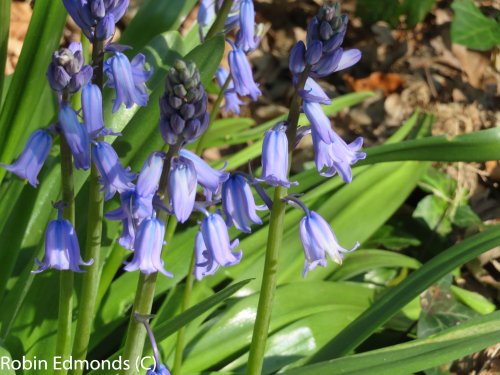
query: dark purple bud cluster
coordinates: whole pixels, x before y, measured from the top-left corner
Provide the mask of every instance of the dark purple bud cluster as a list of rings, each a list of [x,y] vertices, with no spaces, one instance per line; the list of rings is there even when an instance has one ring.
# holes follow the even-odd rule
[[[194,63],[181,60],[177,60],[167,75],[165,93],[160,100],[160,130],[163,138],[166,143],[172,145],[183,143],[190,143],[194,141],[206,130],[209,120],[209,116],[207,112],[207,104],[208,98],[204,87],[201,82],[199,71]]]

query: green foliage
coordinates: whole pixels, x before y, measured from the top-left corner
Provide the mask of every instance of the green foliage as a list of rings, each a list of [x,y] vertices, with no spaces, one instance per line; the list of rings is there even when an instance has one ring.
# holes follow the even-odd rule
[[[434,366],[438,366],[480,350],[493,344],[497,343],[500,332],[500,312],[497,311],[485,317],[478,317],[456,327],[450,328],[434,336],[424,339],[419,339],[406,343],[330,361],[284,372],[288,375],[305,375],[370,374],[379,373],[402,374],[416,373]]]
[[[491,49],[495,46],[500,44],[500,22],[496,20],[487,17],[481,13],[472,0],[454,0],[452,7],[455,12],[455,16],[452,23],[451,30],[451,35],[453,42],[467,46],[467,47],[481,51],[486,51]]]
[[[263,375],[302,365],[304,360],[325,360],[348,353],[373,334],[387,328],[403,336],[419,315],[418,296],[445,275],[481,253],[500,244],[498,228],[491,228],[441,252],[435,248],[436,257],[423,264],[410,250],[422,245],[426,238],[395,224],[395,215],[405,214],[413,223],[407,205],[408,199],[418,187],[429,194],[412,213],[434,227],[444,212],[449,227],[436,229],[444,237],[452,225],[459,227],[482,226],[454,181],[430,166],[430,162],[483,161],[500,159],[500,130],[492,129],[453,137],[426,137],[433,121],[432,115],[416,113],[384,144],[367,149],[368,158],[354,168],[354,181],[347,186],[339,178],[325,179],[314,169],[306,169],[292,177],[301,183],[292,190],[332,225],[341,244],[347,247],[360,240],[363,248],[347,256],[342,267],[331,263],[308,274],[305,281],[300,277],[304,258],[297,227],[304,213],[291,208],[287,210],[282,256],[278,265],[278,287]],[[244,371],[256,308],[268,229],[269,216],[265,212],[262,216],[264,225],[240,237],[244,258],[240,265],[222,270],[194,286],[191,308],[180,314],[183,280],[187,274],[197,226],[194,221],[180,227],[174,238],[165,248],[163,259],[174,279],[159,277],[155,298],[157,317],[152,323],[163,357],[169,366],[174,356],[174,333],[186,326],[185,372],[192,373],[212,370],[219,374]],[[44,229],[55,214],[49,204],[60,196],[59,150],[57,144],[40,176],[41,185],[35,190],[0,169],[0,316],[1,356],[50,358],[53,354],[56,329],[58,271],[51,271],[36,276],[31,273],[35,258],[42,253]],[[138,170],[149,153],[163,145],[157,129],[159,117],[158,99],[162,95],[165,75],[175,58],[182,57],[197,63],[205,86],[209,85],[224,53],[224,37],[216,36],[199,45],[196,27],[183,36],[176,30],[196,2],[173,0],[161,2],[147,0],[120,40],[145,54],[154,74],[148,85],[151,93],[148,107],[121,110],[111,117],[112,92],[104,91],[106,124],[124,135],[119,138],[109,137],[124,164]],[[0,146],[2,162],[9,162],[17,155],[30,132],[51,122],[55,112],[54,99],[43,77],[52,52],[57,48],[66,14],[59,1],[37,0],[32,20],[16,72],[10,80],[0,116]],[[448,284],[454,303],[479,314],[488,314],[426,338],[297,370],[289,373],[368,373],[374,369],[389,373],[418,371],[441,364],[489,345],[498,334],[498,313],[492,313],[496,307],[481,295]],[[104,262],[90,349],[92,358],[104,359],[119,355],[137,283],[137,273],[121,273],[122,262],[130,255],[117,244],[121,223],[106,221],[102,251]],[[213,164],[219,168],[227,161],[231,171],[259,158],[264,132],[286,115],[258,125],[250,118],[226,118],[214,122],[205,140],[207,147],[235,146],[239,151],[221,158]],[[359,0],[360,8],[373,20],[386,16],[394,23],[404,11],[408,25],[421,21],[434,2],[382,2],[374,11],[374,2]],[[88,173],[78,172],[75,177],[77,228],[80,238],[84,238]],[[337,97],[323,110],[331,117],[342,110],[357,105],[372,95],[366,91]],[[116,202],[108,202],[105,211],[116,208]],[[300,125],[309,125],[305,116],[300,116]],[[0,18],[6,20],[5,9],[0,8]],[[75,314],[79,306],[75,297]]]

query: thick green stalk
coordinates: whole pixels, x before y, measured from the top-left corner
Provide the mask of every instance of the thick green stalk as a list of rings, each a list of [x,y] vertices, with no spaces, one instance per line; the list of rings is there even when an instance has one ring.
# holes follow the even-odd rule
[[[280,186],[275,189],[273,203],[273,207],[271,212],[267,245],[264,269],[256,317],[246,372],[249,375],[260,375],[263,364],[266,345],[277,281],[277,275],[279,256],[279,251],[282,245],[286,205],[283,199],[287,195],[288,191],[285,187]],[[309,65],[302,74],[296,87],[296,91],[290,106],[290,110],[287,121],[288,125],[287,134],[290,156],[289,158],[290,168],[300,112],[301,100],[299,93],[304,87],[310,71]]]
[[[134,314],[146,315],[150,315],[154,297],[157,277],[157,273],[146,275],[140,272],[133,309],[129,323],[123,355],[123,359],[129,361],[131,369],[123,370],[123,374],[128,375],[138,374],[138,369],[136,365],[140,359],[143,352],[144,344],[147,333],[142,323],[136,320]]]
[[[123,360],[127,360],[131,365],[130,369],[122,371],[122,375],[133,375],[138,374],[136,364],[142,354],[147,333],[142,323],[135,318],[135,314],[146,315],[150,315],[154,299],[157,273],[146,275],[140,273],[133,307],[128,327],[123,355]],[[166,158],[158,191],[165,192],[172,159],[180,151],[180,144],[169,148]],[[172,235],[173,231],[168,214],[162,210],[158,214],[158,218],[167,224],[168,234]],[[168,202],[168,197],[166,193],[162,198],[163,202]]]
[[[210,127],[217,117],[224,95],[224,93],[228,87],[231,81],[231,76],[228,77],[223,85],[213,106],[210,115],[209,124],[205,133],[203,134],[198,142],[196,149],[196,154],[201,155],[203,151],[204,140],[209,131]],[[182,305],[180,313],[182,313],[188,309],[190,305],[190,301],[195,278],[193,273],[196,260],[195,254],[193,251],[183,293]],[[182,366],[184,346],[185,346],[185,333],[186,327],[182,327],[178,332],[177,337],[175,356],[174,360],[173,375],[180,375]]]
[[[194,252],[193,253],[190,263],[183,293],[183,297],[181,307],[181,313],[187,310],[190,306],[190,301],[194,283],[194,275],[193,270],[195,266],[195,262],[196,260]],[[182,366],[183,356],[185,341],[186,328],[184,325],[178,332],[177,336],[175,356],[174,360],[174,364],[172,372],[173,375],[180,375]]]
[[[222,5],[217,13],[217,17],[206,35],[206,39],[209,39],[219,33],[223,31],[225,24],[227,18],[231,10],[233,4],[233,0],[224,0]]]
[[[95,312],[96,299],[98,290],[101,273],[101,257],[100,255],[101,245],[104,196],[100,188],[99,179],[99,173],[94,164],[92,163],[89,181],[88,218],[85,256],[85,260],[93,259],[94,263],[83,276],[78,319],[76,328],[74,345],[73,350],[73,359],[78,360],[83,360],[86,358]],[[93,82],[99,86],[102,91],[103,85],[103,43],[100,41],[96,41],[93,46],[92,59],[94,70]],[[83,368],[78,367],[71,371],[71,375],[81,375],[83,372]]]
[[[69,359],[71,352],[72,325],[73,291],[74,277],[73,272],[69,270],[60,272],[60,289],[59,300],[58,323],[58,331],[56,347],[56,355],[61,357],[64,360]],[[65,139],[61,134],[60,141],[61,166],[62,184],[62,198],[65,205],[63,213],[64,218],[68,220],[74,225],[75,221],[73,168],[71,151]],[[53,371],[58,375],[63,375],[68,372],[64,369]]]

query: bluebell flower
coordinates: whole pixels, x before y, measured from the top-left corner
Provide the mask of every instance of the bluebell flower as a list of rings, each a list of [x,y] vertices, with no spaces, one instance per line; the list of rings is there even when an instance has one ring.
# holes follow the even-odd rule
[[[72,18],[90,40],[93,41],[95,37],[101,40],[105,40],[112,36],[114,30],[103,24],[113,22],[113,25],[121,19],[126,12],[129,4],[129,0],[63,0],[64,5]],[[104,34],[102,30],[108,30]],[[98,30],[96,34],[96,29]]]
[[[196,197],[197,179],[197,174],[194,165],[192,161],[182,156],[172,159],[170,172],[168,178],[168,189],[171,207],[177,219],[180,223],[184,223],[192,213]]]
[[[102,109],[102,93],[98,86],[88,82],[83,88],[81,97],[83,120],[89,134],[94,137],[104,130],[104,123]]]
[[[145,197],[151,196],[155,194],[158,189],[160,179],[162,174],[165,156],[164,152],[152,152],[144,163],[138,178],[137,183],[136,190],[138,195]]]
[[[253,0],[242,0],[240,6],[240,29],[237,34],[236,39],[236,43],[240,49],[247,53],[256,49],[257,47],[257,39],[255,33],[255,12],[254,7]]]
[[[222,203],[223,211],[226,217],[226,222],[227,226],[235,225],[238,230],[243,232],[250,233],[251,231],[250,224],[262,224],[262,221],[256,213],[257,207],[255,200],[249,185],[243,176],[237,174],[230,177],[222,186]]]
[[[313,211],[309,211],[300,223],[300,236],[303,244],[305,256],[305,261],[303,269],[304,278],[307,272],[312,270],[318,266],[326,267],[327,262],[326,255],[328,254],[334,262],[341,264],[343,259],[343,253],[353,251],[360,245],[357,242],[352,249],[346,250],[340,246],[334,233],[329,225],[320,215]]]
[[[218,194],[223,183],[229,178],[230,174],[223,171],[224,167],[220,170],[216,170],[212,168],[201,158],[197,155],[190,151],[186,149],[181,149],[179,154],[183,157],[188,159],[192,161],[195,169],[198,183],[203,187],[205,191],[205,195],[210,199],[210,194]]]
[[[225,112],[229,113],[233,113],[239,115],[240,113],[240,107],[245,104],[238,96],[234,89],[234,85],[231,80],[224,94],[224,104],[223,108]],[[218,84],[222,89],[229,75],[229,73],[225,68],[219,67],[216,73],[216,79]]]
[[[70,270],[74,272],[84,272],[80,269],[80,265],[89,266],[94,263],[91,258],[88,262],[84,262],[80,254],[80,249],[75,229],[69,220],[63,219],[62,214],[63,205],[61,204],[55,206],[59,211],[57,220],[52,220],[48,225],[45,236],[45,257],[42,263],[39,259],[35,260],[39,268],[32,273],[40,273],[49,268],[61,270]]]
[[[331,100],[315,80],[309,77],[307,78],[303,91],[302,89],[299,93],[304,100],[305,101],[311,103],[311,102],[323,104],[327,105],[331,104]]]
[[[334,142],[334,134],[329,118],[325,114],[320,104],[315,101],[304,100],[303,105],[303,110],[312,127],[312,131],[317,134],[320,139],[324,142],[328,144]]]
[[[306,54],[306,49],[305,45],[302,41],[298,41],[293,47],[290,53],[289,62],[289,67],[290,71],[294,74],[300,74],[305,70],[306,62],[305,58]]]
[[[93,71],[92,67],[89,65],[84,65],[83,49],[81,43],[77,42],[73,42],[66,48],[61,48],[53,54],[51,63],[49,65],[47,72],[47,78],[50,85],[53,90],[59,93],[61,93],[66,90],[70,93],[74,93],[80,90],[82,86],[89,82],[92,77]]]
[[[165,227],[162,221],[154,217],[152,217],[142,221],[139,227],[135,238],[134,247],[134,255],[132,261],[126,264],[124,269],[129,272],[139,270],[144,274],[150,274],[160,272],[169,277],[173,277],[173,275],[165,270],[163,261],[161,257],[162,248],[164,243]]]
[[[288,141],[286,133],[286,124],[282,122],[276,125],[271,129],[266,132],[263,143],[262,154],[262,176],[261,180],[273,186],[277,186],[280,185],[288,188],[293,184],[297,184],[297,182],[290,182],[287,177],[289,168],[289,154]]]
[[[114,220],[121,221],[123,225],[122,233],[118,240],[119,245],[133,251],[136,233],[136,228],[144,219],[153,216],[153,211],[152,204],[148,207],[138,207],[136,200],[135,190],[133,191],[128,191],[120,195],[120,200],[121,204],[120,207],[114,210],[106,212],[104,215],[108,220]]]
[[[0,163],[0,166],[2,166],[10,172],[14,173],[19,177],[27,180],[33,187],[37,187],[39,182],[37,177],[49,154],[52,144],[52,137],[46,130],[37,130],[30,136],[24,149],[17,161],[10,165]]]
[[[116,52],[114,56],[105,61],[104,66],[104,71],[108,78],[107,85],[116,90],[116,97],[114,100],[113,112],[116,112],[123,102],[126,108],[130,108],[135,104],[142,106],[147,105],[148,99],[148,92],[145,83],[152,74],[152,70],[146,71],[144,67],[145,61],[145,56],[141,54],[136,55],[131,63],[126,56],[120,52]]]
[[[213,255],[207,248],[203,239],[203,236],[201,232],[198,232],[196,236],[195,243],[195,255],[196,261],[193,273],[197,280],[201,281],[205,276],[214,275],[219,268],[219,264],[215,262]]]
[[[337,173],[340,175],[344,182],[348,183],[352,182],[352,173],[351,166],[358,162],[360,160],[365,159],[366,155],[364,152],[359,152],[363,144],[363,137],[358,137],[353,143],[347,144],[337,133],[333,132],[334,135],[333,142],[329,144],[324,143],[317,134],[313,130],[312,134],[315,153],[315,161],[318,171],[322,176],[331,177]]]
[[[237,248],[239,244],[238,238],[231,243],[229,237],[228,230],[223,218],[217,213],[207,214],[201,224],[201,232],[208,252],[207,257],[214,260],[219,265],[225,267],[237,264],[241,261],[242,255],[242,251],[235,253],[231,251]]]
[[[111,145],[103,141],[102,141],[92,143],[93,160],[95,165],[99,172],[101,177],[99,181],[105,193],[105,200],[109,200],[114,196],[116,192],[123,193],[134,190],[134,186],[132,182],[136,174],[130,173],[128,169],[124,169],[120,162],[118,155]]]
[[[237,94],[241,96],[250,96],[255,102],[262,94],[254,80],[251,67],[246,55],[242,50],[230,42],[233,48],[229,53],[228,58],[232,79],[233,77],[234,88]]]
[[[90,141],[88,133],[83,124],[79,122],[76,112],[73,109],[68,103],[62,103],[59,113],[59,123],[64,136],[70,148],[74,158],[75,166],[78,169],[82,169],[86,170],[90,168]]]
[[[311,74],[312,77],[325,77],[331,74],[348,68],[356,64],[361,59],[362,53],[357,49],[353,49],[345,51],[340,48],[329,54],[324,56],[312,67]]]

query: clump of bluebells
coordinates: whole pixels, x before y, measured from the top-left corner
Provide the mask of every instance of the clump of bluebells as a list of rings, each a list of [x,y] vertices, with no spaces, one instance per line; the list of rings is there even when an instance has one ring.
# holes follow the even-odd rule
[[[53,53],[52,60],[47,70],[47,78],[50,86],[57,95],[59,102],[58,122],[43,129],[36,130],[30,137],[20,157],[11,165],[1,165],[11,172],[28,181],[35,188],[38,184],[38,176],[48,156],[55,137],[59,136],[68,146],[76,169],[88,170],[93,162],[100,175],[100,183],[105,194],[105,200],[111,199],[117,192],[123,195],[130,194],[136,189],[133,183],[136,175],[121,165],[119,158],[112,145],[103,140],[103,136],[112,134],[117,135],[105,127],[102,110],[102,96],[101,89],[91,82],[94,73],[91,64],[85,64],[82,43],[73,42]],[[64,0],[64,5],[74,20],[93,43],[101,42],[108,56],[104,63],[108,86],[114,89],[115,97],[113,111],[117,111],[122,103],[128,108],[134,105],[145,106],[149,100],[145,83],[153,72],[145,69],[145,57],[141,54],[136,55],[131,62],[121,51],[126,47],[113,44],[110,39],[114,33],[115,25],[125,13],[128,7],[128,0],[92,0],[88,1]],[[79,243],[73,226],[69,221],[62,218],[62,209],[70,202],[61,202],[56,205],[59,212],[58,219],[50,222],[46,232],[45,251],[45,260],[38,263],[40,267],[36,272],[41,272],[49,268],[81,272],[80,265],[89,266],[93,263],[81,260]],[[75,109],[72,105],[72,96],[81,91],[81,107]]]
[[[165,224],[160,218],[159,212],[166,211],[182,223],[190,219],[194,210],[203,213],[194,248],[196,258],[194,274],[199,280],[216,272],[218,268],[238,264],[242,258],[242,251],[236,252],[238,240],[230,241],[228,228],[233,226],[241,232],[250,233],[252,225],[263,224],[256,211],[270,209],[273,204],[260,184],[288,187],[299,183],[288,179],[289,157],[288,123],[280,122],[265,133],[262,152],[262,175],[259,179],[237,171],[232,175],[222,170],[214,170],[204,160],[187,148],[206,131],[209,124],[208,98],[195,63],[178,59],[167,74],[164,94],[160,100],[159,130],[168,150],[152,152],[137,175],[123,166],[112,145],[102,139],[106,134],[118,135],[105,127],[102,110],[102,94],[99,87],[91,82],[92,66],[85,65],[81,43],[72,44],[55,52],[47,72],[48,81],[58,96],[60,105],[57,123],[36,131],[29,139],[25,149],[15,163],[3,166],[36,187],[38,183],[37,177],[48,155],[55,135],[63,137],[72,152],[75,168],[87,170],[93,162],[98,171],[105,200],[109,200],[119,193],[120,207],[105,214],[106,218],[123,222],[123,230],[118,242],[134,254],[125,267],[126,272],[138,270],[146,274],[160,272],[169,277],[161,257],[165,234]],[[322,6],[318,14],[308,23],[307,44],[301,41],[292,48],[289,65],[295,85],[305,78],[304,88],[299,91],[303,101],[302,109],[312,125],[298,130],[300,137],[311,134],[314,146],[316,167],[322,176],[331,177],[337,174],[347,183],[352,181],[351,166],[366,156],[360,151],[363,141],[362,137],[348,144],[335,132],[321,106],[332,102],[315,80],[354,65],[361,57],[359,50],[345,50],[341,47],[347,28],[348,19],[336,4]],[[102,41],[109,56],[104,62],[105,84],[115,91],[113,112],[136,105],[145,106],[148,102],[147,82],[153,71],[145,69],[145,56],[139,53],[131,60],[122,52],[126,47],[109,42],[117,22],[125,13],[129,1],[93,0],[86,2],[63,0],[68,11],[90,40]],[[236,30],[234,42],[228,39],[231,49],[228,56],[229,71],[220,66],[216,74],[216,82],[224,89],[225,111],[239,114],[243,96],[255,101],[262,93],[254,79],[247,55],[257,48],[260,40],[255,22],[255,12],[252,0],[234,1],[224,31]],[[300,234],[305,252],[304,274],[318,265],[326,266],[326,253],[339,264],[345,251],[338,243],[330,227],[318,214],[301,205],[306,214],[300,225]],[[76,232],[60,218],[50,224],[47,231],[46,258],[37,272],[50,268],[80,270],[79,265],[91,265],[81,260]],[[201,40],[214,20],[223,1],[203,0],[198,17]],[[81,108],[75,110],[70,103],[71,95],[82,91]],[[260,206],[256,204],[251,186],[267,204]],[[66,247],[67,258],[52,256]],[[222,202],[222,211],[210,209]],[[59,238],[55,238],[56,227],[65,228],[57,231]]]

